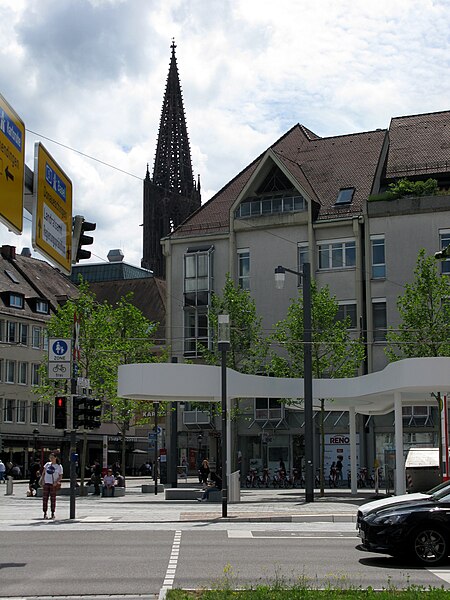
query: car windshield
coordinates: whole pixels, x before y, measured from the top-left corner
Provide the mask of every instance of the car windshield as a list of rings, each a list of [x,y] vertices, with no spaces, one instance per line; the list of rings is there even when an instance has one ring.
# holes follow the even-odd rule
[[[424,493],[431,495],[436,494],[434,493],[438,492],[443,489],[448,488],[450,492],[450,481],[444,481],[441,483]]]
[[[441,489],[435,493],[430,497],[431,500],[443,502],[450,502],[450,487],[448,486],[445,488]]]

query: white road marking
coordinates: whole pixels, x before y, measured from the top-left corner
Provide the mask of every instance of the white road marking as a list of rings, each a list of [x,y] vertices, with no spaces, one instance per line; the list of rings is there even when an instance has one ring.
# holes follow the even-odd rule
[[[163,583],[163,586],[160,592],[160,598],[165,597],[167,589],[172,589],[174,581],[179,555],[182,531],[178,530],[175,532],[168,565]]]
[[[227,530],[228,538],[253,538],[253,536],[252,531],[248,530]]]
[[[447,583],[450,583],[450,569],[427,569],[429,572],[438,577],[442,579]]]
[[[241,539],[295,539],[340,539],[338,540],[347,539],[354,541],[358,539],[356,535],[341,535],[337,536],[323,535],[308,535],[302,534],[298,535],[297,533],[289,532],[279,535],[258,535],[254,536],[252,531],[248,530],[227,530],[228,538]]]

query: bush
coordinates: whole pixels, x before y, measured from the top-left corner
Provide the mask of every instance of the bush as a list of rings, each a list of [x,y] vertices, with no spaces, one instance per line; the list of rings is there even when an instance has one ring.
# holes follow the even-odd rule
[[[403,178],[396,182],[389,184],[389,188],[386,192],[369,196],[369,201],[391,200],[409,196],[421,196],[436,195],[438,192],[438,184],[437,180],[430,178],[424,181],[411,181],[405,178]]]

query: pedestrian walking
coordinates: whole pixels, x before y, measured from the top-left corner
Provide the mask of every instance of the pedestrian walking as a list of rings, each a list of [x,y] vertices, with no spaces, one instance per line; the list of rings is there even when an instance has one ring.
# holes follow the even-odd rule
[[[6,467],[0,458],[0,482],[6,482],[5,478],[6,476]]]
[[[44,519],[47,519],[48,501],[50,495],[51,514],[51,518],[55,519],[56,499],[56,492],[60,487],[63,473],[63,469],[62,465],[57,463],[57,458],[54,453],[50,453],[48,462],[44,466],[40,482],[43,488],[43,507]]]
[[[100,485],[102,477],[102,469],[98,460],[94,460],[94,464],[92,467],[92,479],[94,486],[94,495],[100,495]]]
[[[200,469],[199,468],[201,479],[201,484],[202,482],[205,487],[207,485],[208,477],[210,472],[209,463],[207,459],[204,459],[202,462]]]

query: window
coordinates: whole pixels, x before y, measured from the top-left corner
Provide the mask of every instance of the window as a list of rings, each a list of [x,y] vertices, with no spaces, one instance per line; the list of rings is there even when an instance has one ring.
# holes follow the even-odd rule
[[[7,360],[6,361],[6,365],[5,382],[8,383],[15,383],[15,379],[16,363],[15,361]]]
[[[36,309],[35,309],[37,313],[46,314],[48,314],[49,310],[49,308],[48,301],[44,300],[38,300],[40,299],[36,300]]]
[[[25,423],[26,421],[26,401],[24,400],[18,400],[17,403],[17,422],[20,423]]]
[[[402,406],[402,415],[406,425],[409,426],[424,426],[428,424],[431,417],[431,412],[429,406]]]
[[[198,343],[209,347],[208,318],[208,309],[213,282],[212,272],[213,272],[212,252],[213,246],[205,248],[189,248],[184,256],[184,353],[191,355],[197,355],[198,349]]]
[[[372,271],[372,278],[386,278],[385,248],[385,241],[384,236],[371,236],[371,249]]]
[[[39,402],[33,401],[31,404],[31,408],[30,423],[37,424],[39,421]]]
[[[28,345],[28,325],[23,323],[19,323],[19,343],[22,345]]]
[[[43,332],[42,338],[43,344],[43,349],[44,351],[48,351],[48,333],[45,329]]]
[[[18,384],[25,385],[27,384],[28,367],[28,363],[24,362],[19,362],[18,369]]]
[[[9,343],[15,343],[17,340],[17,323],[12,321],[8,321],[7,324],[7,330],[6,341]]]
[[[4,359],[0,359],[0,381],[3,381],[4,375]]]
[[[443,249],[450,245],[450,230],[442,230],[439,232],[440,242],[440,248]],[[441,265],[441,274],[450,274],[450,260],[448,257],[447,259],[440,261]]]
[[[3,418],[4,422],[7,422],[12,423],[14,419],[14,400],[10,399],[5,399],[4,402],[4,413]]]
[[[24,298],[22,295],[14,293],[10,293],[10,307],[18,308],[22,309],[24,306]]]
[[[339,190],[337,198],[335,204],[339,205],[344,204],[348,204],[352,202],[353,197],[355,189],[354,187],[349,187],[351,188],[342,188]]]
[[[278,421],[282,419],[284,415],[283,410],[284,406],[282,405],[279,399],[273,398],[255,398],[255,420],[265,420],[263,421],[271,420]]]
[[[34,362],[31,366],[31,385],[34,386],[38,386],[40,382],[39,371],[39,364],[35,363]]]
[[[250,290],[250,253],[248,249],[238,249],[238,285],[244,290]]]
[[[5,325],[5,321],[2,319],[0,319],[0,342],[4,342],[5,340],[5,331],[6,333]]]
[[[260,198],[248,198],[239,205],[235,212],[235,218],[244,218],[265,215],[292,212],[299,212],[307,210],[306,200],[300,195],[292,193],[288,195],[264,196]]]
[[[41,335],[41,328],[39,327],[33,327],[32,332],[32,347],[38,349],[40,349]]]
[[[354,240],[344,240],[342,241],[332,241],[322,242],[318,244],[319,254],[319,269],[334,269],[354,267],[356,263],[356,246]]]
[[[309,248],[307,243],[299,243],[298,246],[298,271],[303,274],[303,265],[306,263],[310,262],[309,257]],[[299,279],[299,287],[301,284],[302,279],[300,276]]]
[[[45,424],[50,424],[50,405],[47,403],[43,403],[42,406],[42,423]]]
[[[386,299],[375,299],[372,301],[373,321],[373,341],[382,341],[386,339],[387,320],[386,307]]]
[[[342,301],[344,302],[339,302],[339,306],[338,311],[336,316],[336,320],[340,321],[344,321],[348,317],[350,321],[349,329],[357,329],[357,306],[355,302],[350,302]]]
[[[206,308],[204,309],[185,309],[184,316],[184,350],[185,354],[197,356],[198,352],[198,343],[209,348],[208,321],[208,313]]]

